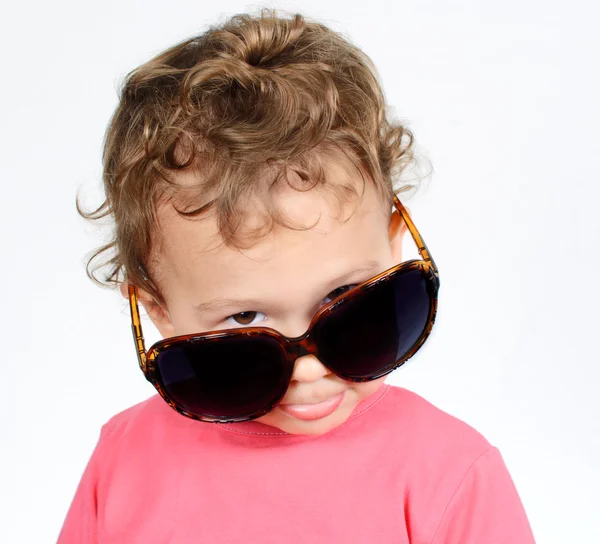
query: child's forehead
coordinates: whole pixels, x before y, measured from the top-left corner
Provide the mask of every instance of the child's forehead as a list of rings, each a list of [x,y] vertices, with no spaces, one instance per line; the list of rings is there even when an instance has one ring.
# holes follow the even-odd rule
[[[195,288],[200,277],[205,288],[224,286],[228,282],[239,282],[253,278],[257,285],[266,281],[296,282],[308,276],[317,277],[333,276],[351,268],[364,267],[365,263],[377,260],[376,255],[382,251],[387,232],[386,214],[374,187],[367,181],[362,195],[343,208],[343,216],[347,221],[341,221],[337,204],[330,199],[326,191],[312,190],[300,192],[290,188],[283,192],[278,203],[289,218],[311,228],[297,230],[278,225],[248,248],[240,250],[226,246],[220,236],[215,215],[211,211],[200,219],[187,219],[179,216],[175,210],[165,206],[159,216],[161,231],[161,251],[156,260],[158,266],[169,271],[164,277],[166,290],[170,281],[179,282],[181,287]]]
[[[288,168],[278,182],[271,185],[262,183],[261,175],[256,180],[256,187],[249,197],[238,197],[234,200],[228,199],[229,216],[240,220],[239,232],[241,237],[263,226],[273,218],[273,210],[287,221],[301,229],[314,225],[315,232],[325,233],[332,231],[338,222],[343,222],[354,213],[360,216],[378,209],[386,216],[383,205],[376,201],[373,179],[364,171],[359,171],[352,161],[338,148],[328,148],[318,152],[324,172],[323,182],[307,190],[298,189],[305,185],[294,168]],[[202,196],[202,200],[197,201],[196,196],[202,193],[202,175],[194,170],[177,172],[172,177],[174,184],[171,189],[171,197],[164,200],[158,210],[160,229],[163,238],[172,238],[171,242],[184,241],[192,234],[198,234],[200,229],[206,241],[205,251],[220,246],[222,241],[219,235],[218,223],[216,213],[216,203],[198,216],[181,218],[176,209],[190,210],[220,197],[216,188]],[[289,240],[295,238],[286,226],[278,225],[275,220],[273,234]],[[273,181],[269,173],[265,172],[264,179]],[[232,194],[236,192],[230,188],[226,191]]]
[[[314,246],[319,239],[340,239],[352,231],[354,235],[372,226],[382,226],[386,217],[383,206],[371,184],[366,183],[362,193],[348,201],[340,203],[324,188],[315,188],[308,191],[301,192],[291,188],[283,188],[276,198],[276,209],[297,226],[297,229],[274,223],[270,233],[253,241],[249,247],[243,249],[243,254],[259,258],[272,249],[282,251],[286,248],[305,245]],[[180,215],[171,204],[162,205],[158,212],[161,237],[164,243],[171,247],[192,249],[209,258],[224,253],[238,254],[239,249],[225,245],[219,233],[219,228],[214,206],[198,217],[187,218]],[[264,225],[266,210],[262,202],[255,199],[248,201],[243,211],[244,215],[240,228],[242,234]]]

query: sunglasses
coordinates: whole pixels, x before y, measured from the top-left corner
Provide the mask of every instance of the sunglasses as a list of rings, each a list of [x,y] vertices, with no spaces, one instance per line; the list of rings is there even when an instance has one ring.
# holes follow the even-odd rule
[[[394,194],[394,205],[409,229],[422,259],[413,259],[397,265],[348,290],[321,308],[314,316],[306,332],[301,337],[289,338],[270,328],[264,327],[239,328],[172,337],[157,342],[146,352],[142,330],[135,286],[129,283],[129,297],[134,341],[141,370],[165,401],[180,414],[196,420],[217,423],[231,423],[256,419],[272,410],[283,398],[291,381],[295,359],[311,353],[333,373],[344,380],[352,382],[372,381],[388,374],[403,364],[418,351],[430,334],[436,316],[439,285],[438,270],[424,242],[403,205]]]

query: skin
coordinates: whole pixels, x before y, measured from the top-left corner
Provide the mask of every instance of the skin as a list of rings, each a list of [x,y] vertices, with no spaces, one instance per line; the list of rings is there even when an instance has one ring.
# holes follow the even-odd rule
[[[365,177],[364,195],[343,208],[343,218],[353,213],[347,223],[340,222],[337,204],[325,187],[299,192],[287,186],[278,193],[277,201],[288,217],[302,225],[312,225],[319,218],[318,223],[309,230],[294,230],[276,225],[271,233],[261,239],[251,248],[240,251],[222,244],[212,213],[192,221],[180,217],[170,205],[162,205],[157,209],[162,239],[160,254],[156,259],[157,281],[166,302],[160,306],[144,290],[138,290],[138,299],[163,337],[247,326],[268,326],[290,337],[300,336],[306,331],[314,313],[341,291],[327,297],[336,289],[358,284],[401,262],[402,239],[407,227],[396,211],[391,216],[380,200],[369,178]],[[333,374],[313,354],[296,359],[291,383],[282,402],[290,404],[317,403],[344,391],[343,401],[332,415],[313,421],[302,421],[286,413],[279,406],[256,420],[291,434],[321,435],[344,423],[360,401],[374,394],[382,385],[387,376],[365,383],[347,382]],[[360,195],[363,179],[342,154],[327,159],[327,178],[356,184]],[[257,301],[198,313],[193,306],[219,297]],[[193,182],[190,173],[182,173],[177,181],[184,184]],[[353,270],[353,275],[341,283],[331,283],[336,278]],[[357,271],[369,260],[376,260],[376,266],[365,271]],[[128,297],[126,283],[121,286],[123,297]]]

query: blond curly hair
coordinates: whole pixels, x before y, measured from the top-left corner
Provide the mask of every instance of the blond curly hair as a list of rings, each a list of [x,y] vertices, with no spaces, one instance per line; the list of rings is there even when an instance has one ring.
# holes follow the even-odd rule
[[[394,187],[404,169],[415,160],[412,132],[403,125],[387,119],[385,101],[375,67],[369,57],[340,34],[298,13],[286,17],[271,9],[263,9],[256,15],[238,14],[200,34],[172,46],[129,73],[121,86],[118,105],[106,130],[103,153],[103,181],[106,198],[96,210],[86,213],[75,198],[79,214],[92,221],[108,216],[115,222],[110,242],[96,249],[87,262],[86,273],[97,285],[112,286],[126,280],[145,290],[159,303],[164,303],[149,256],[158,243],[157,204],[169,201],[181,216],[191,218],[212,209],[224,244],[239,248],[270,231],[274,223],[300,229],[288,221],[268,198],[274,187],[284,179],[290,184],[289,171],[301,181],[296,189],[304,191],[321,184],[345,202],[355,190],[341,182],[331,183],[324,177],[323,158],[328,150],[341,150],[361,172],[366,172],[390,210],[394,193],[406,188]],[[240,227],[248,208],[249,197],[259,195],[265,203],[266,217],[263,227],[242,237]],[[177,184],[176,174],[187,170],[197,175],[198,183],[190,187]],[[112,251],[114,256],[92,270],[93,260]],[[101,281],[94,273],[106,265],[110,268]],[[184,210],[174,206],[178,202],[191,209]]]

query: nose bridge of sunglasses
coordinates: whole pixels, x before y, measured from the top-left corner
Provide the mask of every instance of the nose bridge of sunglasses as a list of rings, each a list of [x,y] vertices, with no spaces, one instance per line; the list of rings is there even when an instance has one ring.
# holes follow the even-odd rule
[[[317,349],[310,333],[296,339],[289,339],[287,345],[287,351],[289,359],[293,361],[301,357],[308,355],[316,355]]]

